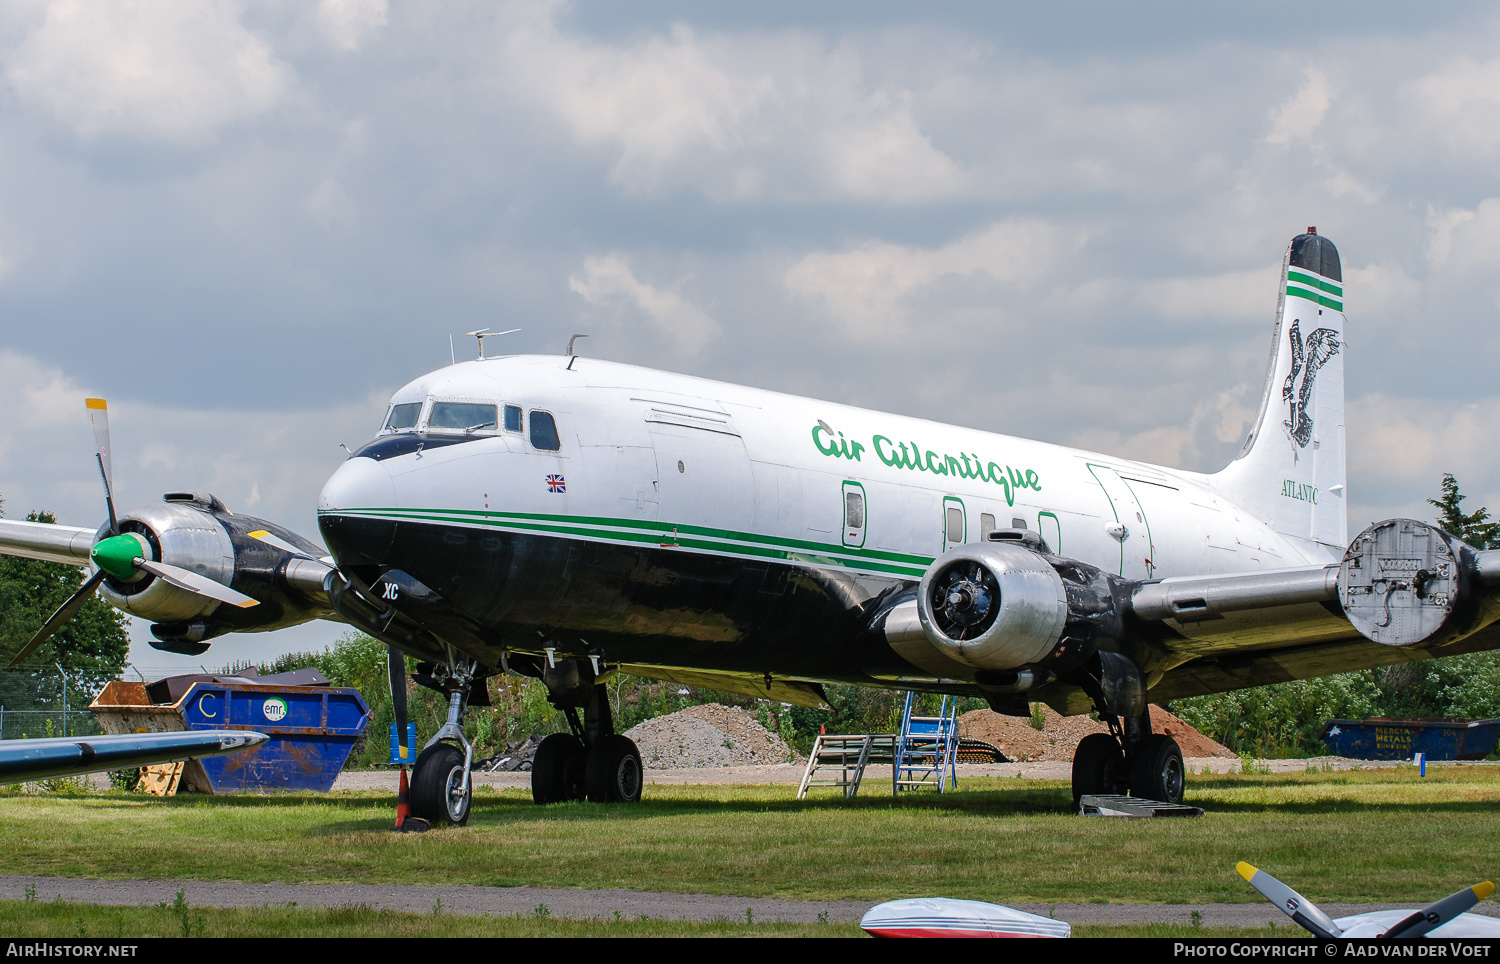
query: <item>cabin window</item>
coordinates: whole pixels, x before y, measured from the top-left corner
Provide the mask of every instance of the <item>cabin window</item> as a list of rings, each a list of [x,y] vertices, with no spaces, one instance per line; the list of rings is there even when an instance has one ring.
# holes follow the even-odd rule
[[[504,405],[504,427],[506,431],[520,433],[522,430],[522,411],[521,407],[514,405]]]
[[[453,402],[434,402],[427,424],[429,430],[470,432],[497,429],[497,406],[492,404]]]
[[[865,493],[859,482],[847,481],[842,484],[844,507],[843,545],[858,548],[864,546],[867,519]]]
[[[383,430],[393,432],[413,429],[416,425],[422,408],[422,402],[396,404],[391,406]]]
[[[987,541],[990,533],[996,528],[996,517],[991,513],[981,513],[980,520],[980,541]]]
[[[532,447],[544,451],[558,451],[560,447],[560,441],[556,425],[553,417],[549,412],[534,410],[530,414],[530,431],[529,436]]]
[[[946,507],[946,541],[953,544],[963,543],[964,539],[964,514],[962,508],[951,504]]]

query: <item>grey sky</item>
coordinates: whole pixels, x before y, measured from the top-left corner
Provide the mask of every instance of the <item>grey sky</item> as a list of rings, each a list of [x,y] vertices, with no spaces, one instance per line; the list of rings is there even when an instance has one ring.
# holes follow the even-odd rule
[[[126,504],[192,486],[313,535],[315,495],[342,452],[369,435],[389,391],[448,360],[448,335],[479,327],[523,327],[504,350],[558,352],[576,330],[588,354],[983,427],[1204,471],[1232,456],[1260,394],[1283,245],[1311,223],[1340,245],[1347,279],[1351,529],[1399,513],[1426,517],[1442,471],[1455,472],[1474,505],[1500,506],[1500,348],[1489,334],[1499,313],[1500,17],[1487,5],[1270,4],[1231,10],[1183,4],[928,5],[759,3],[734,12],[689,3],[120,3],[10,3],[0,10],[0,459],[0,490],[11,518],[37,507],[90,526],[102,516],[81,397],[111,399],[117,485]],[[315,644],[338,633],[323,626],[281,638],[216,645],[209,658]]]

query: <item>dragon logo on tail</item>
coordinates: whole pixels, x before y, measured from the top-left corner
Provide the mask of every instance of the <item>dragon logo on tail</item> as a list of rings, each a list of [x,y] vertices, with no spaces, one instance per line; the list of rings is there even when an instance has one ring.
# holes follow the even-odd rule
[[[1339,352],[1341,347],[1337,331],[1327,328],[1317,328],[1303,341],[1300,331],[1300,318],[1293,321],[1290,330],[1291,367],[1283,386],[1282,397],[1288,406],[1289,418],[1283,425],[1288,435],[1299,449],[1305,448],[1311,439],[1314,423],[1308,412],[1316,377],[1321,368]],[[1300,373],[1302,377],[1300,388],[1295,384]]]

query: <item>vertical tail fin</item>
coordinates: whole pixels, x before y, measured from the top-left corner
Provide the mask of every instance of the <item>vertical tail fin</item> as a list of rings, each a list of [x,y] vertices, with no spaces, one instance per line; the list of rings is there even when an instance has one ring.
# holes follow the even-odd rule
[[[1348,540],[1346,510],[1344,400],[1345,315],[1341,265],[1335,245],[1311,228],[1292,240],[1284,260],[1268,376],[1259,415],[1241,453],[1224,470],[1208,478],[1215,489],[1309,551],[1311,556],[1342,555]]]

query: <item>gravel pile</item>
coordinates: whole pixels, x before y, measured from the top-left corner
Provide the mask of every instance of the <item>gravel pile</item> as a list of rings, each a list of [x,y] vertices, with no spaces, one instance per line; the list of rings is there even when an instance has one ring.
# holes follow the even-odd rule
[[[1085,715],[1064,717],[1043,705],[1044,730],[1035,730],[1027,719],[1000,715],[989,710],[978,710],[963,714],[959,719],[959,735],[985,741],[1001,749],[1010,760],[1018,762],[1071,761],[1078,744],[1086,735],[1108,731],[1107,726]],[[1177,741],[1184,757],[1237,757],[1235,753],[1207,737],[1174,715],[1152,704],[1149,708],[1153,733],[1167,734]]]
[[[791,762],[794,758],[792,751],[778,736],[759,724],[753,714],[745,710],[716,704],[705,704],[642,722],[624,734],[637,743],[645,769],[701,768],[729,766],[748,766]]]

